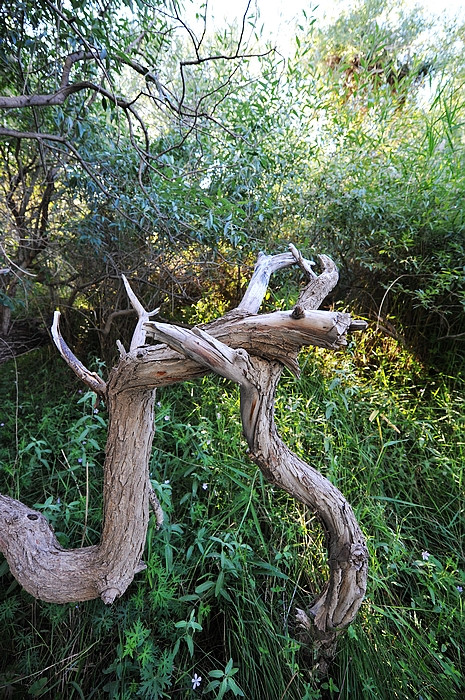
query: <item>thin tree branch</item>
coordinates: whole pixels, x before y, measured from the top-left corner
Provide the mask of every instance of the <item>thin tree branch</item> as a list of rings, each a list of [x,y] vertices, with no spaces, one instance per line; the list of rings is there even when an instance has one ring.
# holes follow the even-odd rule
[[[221,59],[230,61],[242,59],[247,58],[259,58],[264,57],[272,53],[276,50],[272,48],[264,52],[259,53],[239,54],[238,53],[231,55],[224,54],[210,55],[202,58],[194,59],[189,60],[180,62],[180,65],[185,66],[199,65],[206,62],[211,61],[221,60]]]

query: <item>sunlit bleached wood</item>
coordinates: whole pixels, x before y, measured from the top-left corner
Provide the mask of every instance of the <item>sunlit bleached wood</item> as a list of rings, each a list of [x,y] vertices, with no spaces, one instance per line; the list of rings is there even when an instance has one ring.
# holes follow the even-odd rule
[[[181,329],[167,324],[154,324],[157,337],[196,362],[220,375],[238,383],[241,388],[241,415],[244,433],[250,449],[249,457],[259,466],[267,480],[282,488],[295,498],[309,506],[317,516],[326,534],[330,575],[327,583],[320,594],[309,606],[308,613],[298,610],[298,623],[309,631],[318,647],[320,670],[324,670],[333,654],[338,633],[353,622],[365,595],[367,575],[367,551],[364,538],[351,507],[340,491],[326,478],[288,448],[278,434],[274,419],[275,392],[283,369],[280,363],[251,356],[243,349],[233,350],[202,331]]]
[[[299,624],[309,632],[317,645],[321,669],[332,656],[337,635],[353,621],[365,594],[367,571],[367,552],[363,535],[350,506],[340,491],[315,469],[288,448],[278,434],[274,419],[275,392],[284,366],[298,374],[298,353],[303,346],[312,345],[335,349],[345,345],[347,333],[363,329],[366,324],[344,313],[315,310],[337,283],[337,268],[327,256],[318,256],[321,274],[314,273],[313,265],[292,246],[290,252],[275,256],[260,255],[244,298],[237,308],[202,328],[187,329],[150,321],[151,312],[145,311],[125,279],[126,291],[139,317],[128,353],[120,344],[120,361],[106,382],[85,368],[70,350],[61,336],[56,314],[52,331],[55,343],[66,362],[87,385],[105,398],[110,413],[104,470],[104,517],[101,540],[98,545],[67,550],[60,546],[43,515],[6,496],[0,496],[0,547],[18,581],[37,598],[55,602],[72,602],[99,597],[107,604],[124,593],[136,573],[144,568],[142,558],[148,523],[149,502],[154,496],[150,491],[148,468],[153,438],[154,388],[214,372],[239,384],[241,395],[241,417],[250,457],[259,467],[267,479],[310,507],[315,512],[327,536],[329,579],[322,591],[305,611],[296,611]],[[299,265],[307,277],[294,310],[257,315],[272,273],[291,265]],[[163,343],[152,347],[145,345],[147,335]],[[159,525],[163,515],[155,498],[154,508]]]
[[[91,389],[100,395],[105,396],[107,387],[105,381],[97,374],[88,370],[70,349],[60,333],[59,324],[60,313],[55,310],[53,323],[51,330],[52,337],[55,344],[62,357],[80,379]]]
[[[149,321],[150,317],[157,315],[160,309],[158,308],[150,312],[145,310],[133,291],[126,277],[122,275],[123,282],[129,299],[138,316],[138,321],[131,340],[130,348],[130,352],[145,344],[146,336],[145,324]]]

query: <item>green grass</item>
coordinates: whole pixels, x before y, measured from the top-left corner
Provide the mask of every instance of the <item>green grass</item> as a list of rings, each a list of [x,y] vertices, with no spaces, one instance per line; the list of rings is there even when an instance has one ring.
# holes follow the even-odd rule
[[[303,643],[295,626],[295,608],[308,606],[327,574],[323,535],[310,510],[268,484],[247,458],[239,420],[237,387],[213,377],[160,391],[156,411],[156,435],[150,473],[166,514],[166,526],[159,532],[150,524],[145,556],[147,570],[139,574],[123,598],[107,609],[100,601],[61,606],[36,601],[15,583],[4,560],[0,565],[0,692],[9,697],[136,698],[244,697],[253,700],[294,700],[326,698],[397,698],[433,700],[463,697],[464,602],[464,487],[465,427],[463,378],[430,373],[396,342],[367,334],[342,354],[313,350],[301,356],[301,379],[284,374],[277,402],[277,421],[283,438],[300,455],[330,478],[350,500],[367,538],[370,556],[368,592],[356,621],[341,639],[329,679],[312,677],[312,649]],[[103,405],[96,414],[91,398],[48,349],[3,369],[0,381],[4,398],[0,423],[1,490],[43,510],[66,546],[92,543],[98,539],[101,513],[100,491],[106,417]],[[195,674],[203,679],[194,691]]]

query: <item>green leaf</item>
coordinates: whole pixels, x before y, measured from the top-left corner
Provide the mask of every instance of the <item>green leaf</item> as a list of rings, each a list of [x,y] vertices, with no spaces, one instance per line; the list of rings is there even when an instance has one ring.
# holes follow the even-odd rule
[[[233,678],[229,678],[228,684],[230,689],[234,694],[236,696],[244,697],[244,694],[236,683]]]
[[[28,691],[30,695],[34,697],[38,697],[45,692],[45,687],[48,682],[48,677],[41,677],[30,686]]]
[[[210,580],[209,581],[205,581],[204,583],[198,585],[195,589],[196,594],[199,596],[211,589],[211,588],[215,586],[215,582]]]
[[[208,675],[213,678],[215,678],[219,679],[224,677],[224,673],[222,670],[216,669],[215,670],[209,671]]]

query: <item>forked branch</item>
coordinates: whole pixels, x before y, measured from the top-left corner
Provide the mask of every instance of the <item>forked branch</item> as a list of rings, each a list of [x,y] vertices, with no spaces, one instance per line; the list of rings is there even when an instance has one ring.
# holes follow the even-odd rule
[[[367,551],[364,538],[351,507],[342,494],[330,481],[287,448],[278,434],[274,420],[275,393],[282,371],[281,363],[251,356],[242,349],[234,350],[198,329],[188,331],[164,324],[152,324],[157,337],[198,363],[220,375],[239,383],[241,390],[241,415],[244,433],[250,449],[249,456],[260,468],[268,480],[284,489],[295,498],[309,506],[317,515],[327,536],[330,575],[328,583],[309,609],[308,616],[303,610],[298,610],[298,620],[317,641],[320,653],[320,669],[324,670],[333,653],[337,634],[353,621],[365,596],[367,572]]]
[[[260,255],[249,286],[239,307],[206,327],[189,330],[150,321],[151,312],[146,312],[125,280],[128,295],[138,314],[138,323],[128,352],[120,345],[120,360],[106,383],[78,361],[59,334],[57,315],[52,329],[55,343],[67,363],[88,386],[105,397],[109,412],[109,425],[104,468],[104,519],[101,540],[98,545],[71,550],[62,549],[42,515],[6,496],[0,496],[0,547],[19,582],[36,597],[53,602],[80,601],[100,596],[107,603],[124,592],[136,573],[145,567],[141,560],[146,537],[150,491],[148,469],[153,437],[154,388],[213,372],[240,384],[242,422],[251,457],[268,479],[314,510],[327,536],[330,575],[327,584],[307,612],[297,611],[300,625],[311,631],[319,646],[322,669],[333,652],[337,634],[352,622],[363,600],[367,574],[367,552],[363,535],[350,506],[339,490],[317,471],[288,449],[278,434],[274,419],[275,393],[284,365],[298,373],[298,352],[307,344],[336,348],[345,344],[347,332],[365,327],[364,322],[354,320],[347,314],[314,310],[337,283],[337,268],[327,256],[318,256],[322,273],[316,276],[312,261],[305,260],[293,246],[290,253],[274,256]],[[299,265],[308,279],[294,310],[257,315],[272,272],[291,265]],[[145,343],[147,333],[164,344],[150,347]]]

